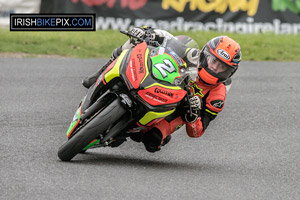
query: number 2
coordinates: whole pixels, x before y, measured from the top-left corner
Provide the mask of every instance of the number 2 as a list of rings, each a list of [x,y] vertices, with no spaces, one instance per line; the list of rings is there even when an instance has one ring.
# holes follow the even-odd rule
[[[166,71],[170,73],[172,73],[176,71],[175,67],[174,66],[170,60],[166,59],[163,60],[164,63],[158,63],[153,66],[158,70],[159,70],[159,71],[163,77],[164,78],[168,77],[167,76],[167,75]]]

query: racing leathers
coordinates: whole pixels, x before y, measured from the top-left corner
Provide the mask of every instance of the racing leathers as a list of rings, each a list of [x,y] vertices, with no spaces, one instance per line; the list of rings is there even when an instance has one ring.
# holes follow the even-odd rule
[[[193,137],[199,137],[203,135],[211,120],[215,119],[218,113],[223,109],[226,96],[226,86],[221,82],[214,85],[209,85],[198,78],[194,81],[190,81],[190,89],[192,94],[199,97],[202,102],[202,108],[196,111],[196,118],[190,120],[186,117],[189,105],[183,105],[176,109],[174,113],[150,127],[148,128],[139,135],[131,137],[134,141],[142,141],[149,152],[154,152],[160,150],[160,147],[169,142],[171,134],[185,124],[188,136]],[[179,44],[179,48],[174,47],[178,50],[176,53],[185,60],[189,68],[190,66],[197,67],[198,65],[200,51],[199,49],[189,48],[183,45]],[[156,41],[160,44],[162,43],[165,37],[173,37],[171,34],[165,31],[157,29],[151,29],[148,37],[152,38],[152,41]],[[111,62],[124,50],[132,47],[139,42],[131,38],[123,45],[115,49],[109,62]],[[83,81],[84,86],[88,87],[94,83],[100,74],[101,69],[93,75],[95,80],[92,80],[91,77],[87,78]],[[149,30],[148,28],[135,28],[133,31],[137,36],[141,37],[146,34],[142,30]]]
[[[153,126],[159,129],[162,134],[162,140],[172,133],[185,124],[186,126],[186,131],[189,137],[199,137],[203,135],[210,122],[216,117],[218,113],[222,111],[224,104],[226,96],[226,86],[222,83],[218,83],[215,85],[209,85],[198,79],[194,82],[190,82],[191,92],[201,98],[202,102],[202,107],[200,111],[199,117],[193,122],[187,122],[181,112],[184,112],[184,108],[180,108],[173,114],[167,117]]]

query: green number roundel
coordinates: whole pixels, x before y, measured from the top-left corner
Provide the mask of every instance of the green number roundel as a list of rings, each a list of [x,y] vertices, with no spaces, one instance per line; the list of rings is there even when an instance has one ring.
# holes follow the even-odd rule
[[[168,82],[172,84],[175,78],[180,76],[178,66],[174,59],[169,55],[167,54],[161,54],[163,55],[158,55],[151,58],[152,62],[152,72],[155,77],[160,80]]]

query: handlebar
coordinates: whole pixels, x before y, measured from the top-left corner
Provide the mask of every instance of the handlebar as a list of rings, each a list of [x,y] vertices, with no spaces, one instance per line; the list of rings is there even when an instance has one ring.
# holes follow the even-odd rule
[[[137,39],[139,42],[145,42],[149,45],[156,47],[157,47],[160,45],[157,41],[153,41],[150,39],[151,38],[147,36],[147,34],[146,32],[146,37],[143,39],[134,35],[133,35],[128,31],[121,31],[123,30],[119,31],[123,34],[127,35],[128,37]]]

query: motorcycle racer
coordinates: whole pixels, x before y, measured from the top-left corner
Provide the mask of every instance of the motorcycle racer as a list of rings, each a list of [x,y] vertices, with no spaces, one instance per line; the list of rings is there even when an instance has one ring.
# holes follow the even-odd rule
[[[161,45],[166,37],[171,38],[175,36],[166,31],[158,29],[152,29],[154,28],[143,26],[145,27],[136,27],[129,31],[129,35],[133,36],[122,45],[118,47],[113,51],[109,61],[96,72],[88,77],[83,79],[82,83],[84,87],[88,88],[95,83],[98,77],[106,67],[110,64],[121,54],[123,50],[132,48],[141,42],[136,38],[140,38],[141,40],[146,39],[148,44],[152,44],[150,45],[155,46]],[[189,67],[193,66],[196,68],[199,62],[199,57],[200,53],[199,48],[196,42],[192,38],[185,36],[178,41],[179,48],[178,46],[177,50],[177,54],[184,59]],[[184,42],[184,44],[181,43]]]
[[[205,44],[201,51],[196,48],[188,48],[186,44],[182,57],[187,63],[189,67],[197,66],[198,73],[196,81],[190,81],[190,86],[193,97],[175,111],[172,115],[168,116],[143,132],[132,137],[133,141],[143,142],[147,151],[151,152],[155,152],[170,141],[172,133],[185,124],[188,136],[195,138],[202,136],[207,128],[211,121],[215,119],[219,112],[223,110],[227,92],[225,87],[230,88],[231,84],[231,77],[236,71],[241,60],[241,50],[239,44],[232,39],[226,36],[220,36],[212,39]],[[140,28],[135,28],[131,30],[131,34],[135,36],[130,39],[123,45],[115,49],[109,62],[110,63],[125,49],[130,48],[138,43],[137,38],[150,38],[149,42],[157,42],[161,44],[164,38],[173,36],[166,31],[145,27]],[[90,87],[95,81],[102,71],[100,70],[83,81],[83,86]]]

